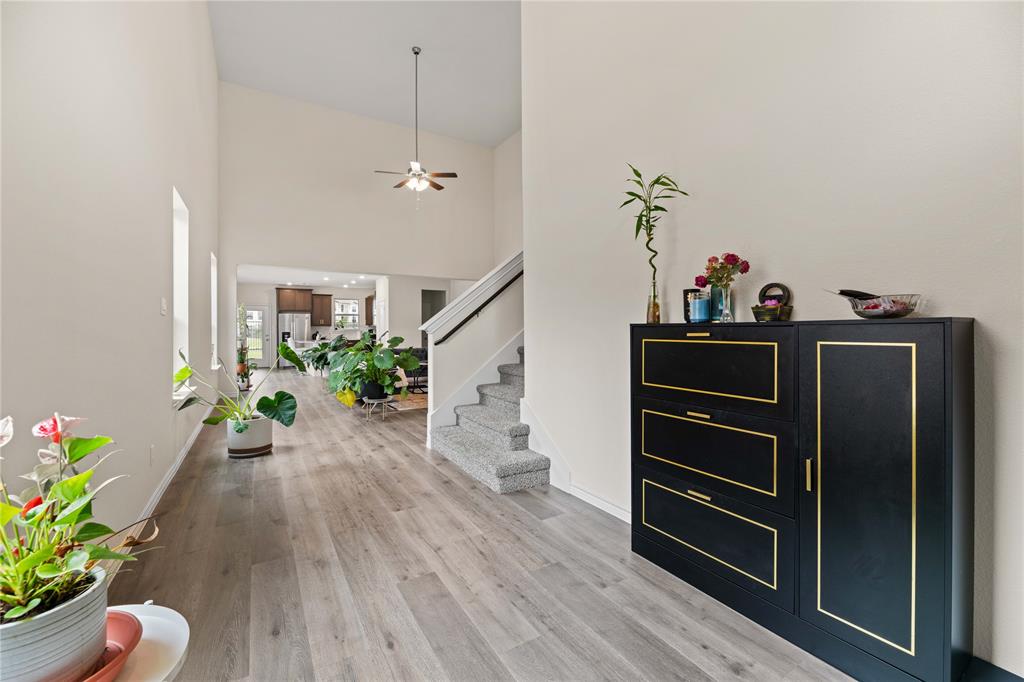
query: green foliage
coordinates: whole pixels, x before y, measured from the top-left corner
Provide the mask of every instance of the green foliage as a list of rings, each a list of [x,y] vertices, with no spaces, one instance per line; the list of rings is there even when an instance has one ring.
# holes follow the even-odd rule
[[[202,421],[207,425],[216,425],[226,420],[231,420],[232,428],[240,434],[248,429],[247,421],[257,418],[257,413],[281,423],[285,426],[291,426],[294,421],[297,410],[297,400],[289,393],[279,390],[273,398],[265,396],[261,398],[254,404],[253,400],[262,385],[278,365],[277,359],[283,358],[295,365],[300,372],[305,372],[307,368],[306,364],[290,346],[283,342],[278,345],[278,357],[272,364],[266,375],[247,397],[243,398],[241,388],[235,384],[236,391],[233,397],[222,392],[192,366],[184,355],[179,352],[185,363],[184,367],[175,374],[175,381],[180,376],[193,379],[199,384],[216,393],[218,397],[215,401],[209,399],[182,380],[178,385],[187,387],[193,393],[178,405],[179,412],[197,403],[211,407],[214,413]],[[230,381],[235,381],[224,371]]]
[[[259,399],[257,403],[257,410],[266,417],[276,421],[289,428],[293,423],[296,415],[297,407],[297,401],[293,395],[285,391],[277,391],[273,397],[264,396]]]
[[[661,202],[681,196],[689,196],[686,191],[681,190],[671,177],[663,173],[648,182],[645,181],[640,171],[630,164],[628,164],[634,176],[626,180],[636,186],[636,190],[628,190],[624,193],[629,197],[619,205],[620,209],[635,202],[640,202],[640,209],[635,218],[635,240],[643,232],[646,238],[645,247],[651,254],[648,261],[652,271],[652,286],[656,281],[657,268],[654,261],[658,253],[653,247],[654,230],[656,225],[668,210]]]
[[[101,458],[88,468],[81,470],[83,460],[114,441],[107,436],[77,437],[69,432],[69,425],[80,420],[55,415],[36,426],[52,430],[41,436],[52,440],[49,447],[39,451],[40,463],[25,477],[34,484],[19,496],[14,495],[0,482],[0,617],[4,623],[49,610],[76,597],[90,586],[95,578],[91,571],[98,560],[129,561],[135,558],[119,550],[141,543],[130,537],[110,548],[105,543],[123,533],[92,520],[94,499],[104,486],[120,477],[116,476],[97,485],[93,483],[97,467],[106,457]],[[0,438],[0,447],[7,441]]]
[[[386,395],[393,395],[397,389],[396,384],[399,380],[397,373],[398,368],[408,371],[417,369],[420,364],[418,359],[408,350],[395,351],[405,340],[401,337],[392,337],[385,343],[381,341],[373,342],[366,331],[354,345],[334,351],[330,355],[329,365],[331,369],[328,379],[328,388],[337,395],[339,400],[350,407],[354,402],[354,396],[362,391],[367,384],[381,384]]]

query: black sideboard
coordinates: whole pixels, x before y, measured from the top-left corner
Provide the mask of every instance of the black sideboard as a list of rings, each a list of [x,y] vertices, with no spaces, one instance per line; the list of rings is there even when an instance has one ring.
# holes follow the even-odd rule
[[[861,680],[956,681],[971,659],[973,580],[973,321],[959,318],[911,318],[887,321],[632,325],[631,338],[633,550],[778,634]]]

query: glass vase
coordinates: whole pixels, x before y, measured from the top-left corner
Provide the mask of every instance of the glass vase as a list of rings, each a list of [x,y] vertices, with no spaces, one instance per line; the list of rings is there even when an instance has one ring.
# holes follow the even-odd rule
[[[711,321],[716,322],[735,321],[732,312],[732,304],[730,287],[725,287],[711,286]],[[727,309],[729,314],[729,319],[724,319],[723,316]]]
[[[723,301],[720,322],[725,323],[730,323],[735,321],[732,310],[731,286],[722,287]]]
[[[647,324],[660,324],[661,320],[660,311],[660,305],[656,281],[652,281],[651,286],[651,290],[648,299],[646,320]]]

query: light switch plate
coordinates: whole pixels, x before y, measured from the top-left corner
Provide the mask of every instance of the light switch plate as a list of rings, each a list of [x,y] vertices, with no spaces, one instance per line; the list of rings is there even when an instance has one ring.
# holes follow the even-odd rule
[[[166,317],[168,308],[167,304],[167,300],[165,297],[161,297],[160,304],[160,314]]]

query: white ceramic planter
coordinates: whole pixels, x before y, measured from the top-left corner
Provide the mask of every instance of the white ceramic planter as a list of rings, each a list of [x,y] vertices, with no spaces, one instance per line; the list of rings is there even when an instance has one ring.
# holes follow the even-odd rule
[[[273,421],[262,416],[254,419],[244,420],[248,425],[247,429],[241,433],[235,432],[233,420],[226,420],[228,456],[235,459],[253,457],[268,454],[272,451]]]
[[[6,682],[73,682],[86,676],[98,662],[106,645],[107,580],[102,568],[97,567],[92,570],[95,578],[93,585],[75,598],[55,608],[24,619],[0,625],[0,679]]]

